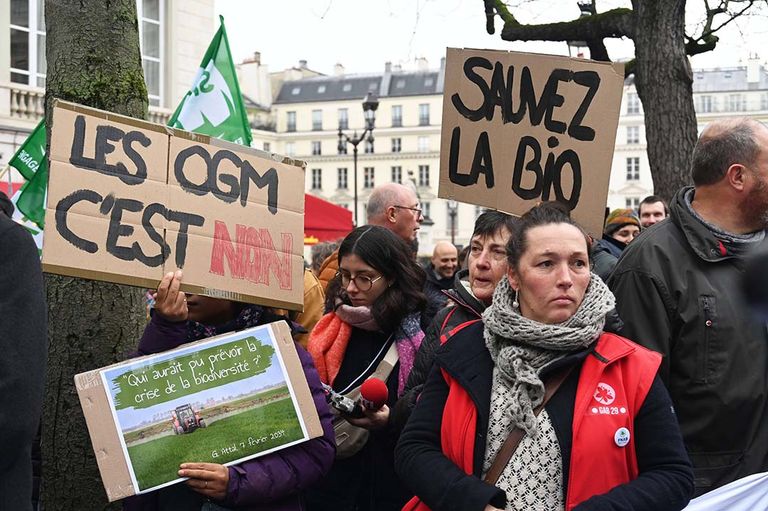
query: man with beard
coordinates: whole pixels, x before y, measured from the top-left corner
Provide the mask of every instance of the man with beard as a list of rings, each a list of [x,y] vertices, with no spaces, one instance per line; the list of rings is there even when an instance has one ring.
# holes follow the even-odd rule
[[[624,325],[623,335],[665,355],[660,374],[669,388],[687,448],[695,469],[696,495],[701,494],[748,475],[768,470],[768,331],[765,323],[750,313],[740,288],[745,261],[751,252],[768,247],[765,236],[768,225],[768,128],[757,121],[742,118],[715,121],[703,130],[692,155],[692,178],[695,186],[681,188],[671,202],[669,219],[650,230],[628,246],[608,281],[617,299],[617,308]]]

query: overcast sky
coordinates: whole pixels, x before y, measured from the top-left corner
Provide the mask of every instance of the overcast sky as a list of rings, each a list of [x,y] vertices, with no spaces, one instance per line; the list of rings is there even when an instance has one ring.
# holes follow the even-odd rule
[[[295,0],[246,2],[242,0],[215,0],[216,13],[224,16],[233,55],[237,63],[257,51],[261,52],[262,60],[273,72],[297,65],[300,59],[307,60],[309,68],[330,75],[337,62],[343,64],[347,73],[381,72],[388,61],[413,70],[415,58],[426,57],[432,69],[437,67],[448,46],[514,50],[568,55],[566,43],[511,43],[500,40],[502,23],[496,18],[496,35],[486,34],[483,7],[481,0]],[[734,66],[745,63],[750,51],[764,51],[759,56],[764,63],[768,57],[768,19],[764,10],[759,17],[732,23],[722,35],[716,51],[694,57],[693,67]],[[520,4],[514,12],[521,21],[527,23],[570,20],[579,15],[576,0],[517,0],[509,5]],[[608,48],[612,59],[631,57],[634,48],[631,41],[610,42]],[[689,0],[689,26],[702,17],[697,15],[704,0]],[[619,0],[600,0],[601,10],[630,4]]]

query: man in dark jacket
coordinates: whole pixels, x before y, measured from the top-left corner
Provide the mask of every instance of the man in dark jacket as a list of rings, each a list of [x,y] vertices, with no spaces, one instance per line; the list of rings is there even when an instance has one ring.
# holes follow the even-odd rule
[[[448,297],[442,292],[453,288],[454,278],[457,268],[458,251],[454,245],[445,241],[436,243],[431,260],[425,267],[426,279],[424,287],[424,292],[428,301],[427,312],[430,321],[436,312],[443,308],[446,304]]]
[[[514,217],[498,211],[486,211],[478,217],[470,243],[470,249],[468,257],[468,269],[456,272],[453,289],[445,292],[452,304],[440,310],[436,315],[426,331],[404,390],[403,398],[399,400],[392,419],[400,430],[407,420],[432,366],[435,349],[440,346],[441,335],[446,335],[459,324],[475,319],[479,319],[487,306],[491,304],[494,291],[498,282],[506,276],[508,267],[506,252],[506,245],[512,233],[516,221]]]
[[[692,176],[695,186],[681,189],[670,204],[670,219],[651,228],[627,248],[608,282],[617,299],[617,309],[625,324],[623,335],[663,354],[664,359],[660,372],[668,387],[675,406],[686,445],[695,469],[696,491],[698,495],[750,474],[768,470],[768,334],[765,323],[749,310],[739,285],[746,255],[766,245],[765,231],[768,226],[768,128],[754,120],[734,119],[713,122],[702,133],[692,155]]]
[[[32,468],[31,451],[41,416],[47,349],[47,316],[41,268],[37,248],[29,232],[12,220],[13,205],[4,193],[0,192],[0,436],[0,510],[32,510]]]

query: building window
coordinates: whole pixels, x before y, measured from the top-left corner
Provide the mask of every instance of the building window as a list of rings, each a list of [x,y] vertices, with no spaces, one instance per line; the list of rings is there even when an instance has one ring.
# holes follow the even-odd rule
[[[762,110],[768,110],[768,93],[764,93],[761,95],[761,99],[760,108]]]
[[[287,111],[286,114],[287,125],[286,130],[288,132],[295,132],[296,130],[296,112],[294,111]]]
[[[322,131],[323,127],[322,126],[322,110],[312,110],[312,131]]]
[[[322,169],[318,168],[313,168],[311,171],[311,186],[313,190],[322,190]]]
[[[367,189],[373,188],[375,186],[374,181],[375,181],[374,174],[374,167],[364,167],[364,180],[363,187]]]
[[[293,87],[292,91],[292,95],[299,95],[301,91],[301,88],[297,86],[298,87]]]
[[[635,93],[627,93],[627,109],[626,113],[629,115],[640,114],[640,101],[638,95]]]
[[[271,146],[269,142],[264,142],[263,145],[263,150],[267,152],[270,152],[271,150]]]
[[[634,181],[639,180],[640,170],[640,157],[630,157],[626,159],[626,177],[627,181]]]
[[[427,201],[421,203],[422,212],[422,216],[426,219],[427,218],[431,218],[431,202]]]
[[[697,97],[698,107],[698,111],[701,113],[709,113],[714,111],[713,104],[714,104],[712,96],[708,95],[702,95]]]
[[[324,85],[319,85],[317,90],[318,94],[322,94],[325,93],[326,90],[326,86]]]
[[[393,153],[397,153],[401,152],[401,138],[392,138],[391,141],[391,150]]]
[[[321,155],[321,141],[312,141],[311,145],[312,145],[311,155]]]
[[[374,141],[370,140],[366,140],[365,143],[364,148],[364,152],[368,154],[370,154],[374,153]]]
[[[338,145],[338,154],[341,155],[346,155],[347,153],[347,143],[343,141],[340,141]]]
[[[395,183],[402,184],[402,167],[400,166],[392,166],[391,169],[391,182]]]
[[[337,168],[337,188],[344,190],[348,189],[348,175],[347,168]]]
[[[395,88],[400,89],[404,88],[406,83],[405,79],[399,79],[396,81]]]
[[[639,126],[626,126],[626,144],[640,144]]]
[[[418,152],[428,152],[429,150],[429,137],[427,136],[419,136],[418,139]]]
[[[741,94],[729,94],[728,99],[728,111],[733,112],[740,112],[746,110],[746,99],[745,95]]]
[[[45,26],[43,2],[26,0],[12,0],[10,8],[10,77],[12,82],[38,87],[45,87],[46,60],[45,55]]]
[[[419,104],[419,126],[426,126],[430,125],[430,121],[429,104]]]
[[[474,211],[474,216],[475,220],[484,212],[488,209],[482,206],[475,206]]]
[[[402,127],[402,105],[393,105],[391,113],[392,117],[392,127]]]
[[[348,129],[348,108],[339,108],[338,111],[338,128],[344,130]]]
[[[164,7],[164,2],[157,0],[144,0],[137,3],[137,11],[140,36],[140,48],[142,60],[142,64],[150,105],[157,106],[162,105],[162,92],[164,88],[164,82],[162,70],[162,57],[164,53],[164,31],[163,27]]]
[[[418,165],[418,186],[423,187],[430,187],[429,169],[429,165]]]
[[[347,92],[351,91],[352,85],[351,83],[344,83],[342,90],[345,92]]]
[[[286,155],[291,156],[295,155],[295,143],[293,142],[286,142],[285,147],[285,151]]]
[[[626,208],[635,209],[639,208],[640,198],[638,197],[629,197],[625,198],[625,206]]]

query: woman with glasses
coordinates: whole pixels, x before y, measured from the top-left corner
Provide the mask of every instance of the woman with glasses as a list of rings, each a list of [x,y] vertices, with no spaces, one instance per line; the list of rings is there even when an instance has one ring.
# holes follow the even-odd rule
[[[379,409],[363,408],[358,417],[340,413],[336,430],[337,456],[331,472],[308,493],[308,510],[400,510],[408,496],[394,474],[393,451],[397,438],[389,424],[391,410],[402,393],[416,353],[424,335],[420,327],[420,316],[427,302],[423,293],[424,274],[412,259],[409,248],[404,241],[387,229],[376,226],[362,226],[352,231],[342,242],[338,250],[339,271],[327,288],[327,309],[331,311],[320,320],[311,333],[308,348],[313,357],[322,381],[338,393],[357,399],[359,386],[369,378],[376,377],[384,381],[388,390],[388,401]]]

